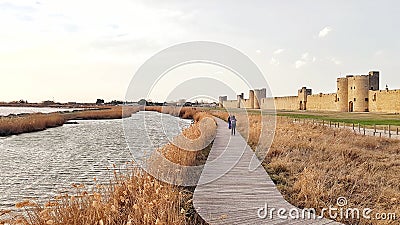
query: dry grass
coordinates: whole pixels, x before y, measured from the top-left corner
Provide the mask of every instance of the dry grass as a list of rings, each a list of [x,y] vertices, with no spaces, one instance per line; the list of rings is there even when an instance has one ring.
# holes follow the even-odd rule
[[[72,196],[65,195],[56,197],[53,201],[41,205],[28,201],[17,203],[17,207],[26,209],[26,215],[13,215],[12,219],[0,221],[0,225],[6,223],[15,224],[40,225],[56,224],[59,225],[103,224],[118,225],[141,224],[206,224],[195,212],[192,203],[193,188],[186,188],[164,183],[153,177],[140,168],[132,167],[128,171],[120,172],[114,171],[114,179],[107,185],[98,185],[89,192],[86,188],[80,185],[75,185],[76,195]],[[172,144],[169,144],[157,151],[162,154],[168,159],[182,165],[194,165],[206,159],[205,151],[192,152],[181,149]],[[191,139],[206,141],[204,138],[213,138],[213,136],[205,136],[200,133],[204,128],[200,125],[205,121],[208,125],[210,115],[195,110],[191,110],[192,114],[187,113],[187,116],[194,118],[195,123],[183,131],[181,135]],[[214,131],[209,127],[207,131],[214,135],[216,126],[213,120],[214,126]],[[153,161],[154,165],[159,165],[159,161]],[[177,110],[170,109],[171,113]],[[8,214],[11,212],[3,212],[3,214]]]
[[[65,117],[59,113],[41,114],[43,113],[37,113],[33,114],[28,114],[21,116],[0,117],[0,136],[5,136],[22,133],[29,132],[39,131],[43,130],[47,128],[59,126],[63,125],[66,121]]]
[[[194,119],[198,121],[200,119],[201,115],[209,115],[205,113],[199,114],[201,111],[196,108],[192,107],[181,107],[163,106],[146,106],[145,109],[147,111],[158,111],[156,112],[168,114],[175,116],[178,116],[184,119]]]
[[[80,119],[88,120],[109,119],[119,119],[129,117],[134,113],[135,113],[139,111],[139,107],[131,107],[113,106],[115,107],[108,108],[91,110],[77,111],[70,114],[66,114],[69,116],[69,119],[79,120]]]
[[[336,206],[337,197],[346,197],[349,203],[348,207],[369,208],[381,213],[395,213],[400,216],[400,141],[375,137],[357,135],[346,129],[338,130],[319,125],[307,124],[298,124],[287,118],[278,118],[275,136],[272,146],[263,164],[280,191],[289,202],[298,207],[312,207],[318,209],[331,206]],[[250,122],[251,128],[241,126],[240,120],[238,118],[238,128],[245,137],[249,134],[248,143],[254,149],[263,143],[258,140],[260,132],[260,115],[250,115],[248,118]],[[340,221],[349,224],[385,224],[385,221],[374,221],[362,219],[361,221],[352,220]],[[217,116],[226,119],[228,114],[224,112],[212,112]]]
[[[43,205],[38,205],[33,202],[25,201],[17,204],[18,207],[26,209],[27,216],[16,216],[9,220],[5,220],[0,223],[39,225],[57,224],[61,225],[104,224],[116,225],[137,224],[186,224],[190,222],[186,215],[186,209],[189,208],[191,196],[188,192],[181,188],[161,182],[137,168],[132,168],[127,172],[122,173],[114,171],[114,180],[108,185],[102,185],[98,184],[92,191],[88,191],[84,186],[78,185],[74,187],[76,194],[72,196],[62,195]]]
[[[82,119],[86,120],[103,119],[119,119],[124,117],[128,117],[135,112],[139,111],[139,107],[124,107],[124,111],[121,106],[114,107],[101,109],[89,110],[59,113],[51,113],[47,114],[39,113],[18,115],[16,116],[0,117],[0,136],[6,136],[30,132],[41,131],[47,128],[57,127],[62,125],[69,120],[77,120]]]
[[[153,174],[161,174],[164,179],[181,186],[191,184],[195,185],[200,177],[201,173],[200,169],[191,170],[190,168],[185,168],[185,166],[200,166],[204,164],[207,158],[216,134],[216,129],[217,127],[215,121],[210,114],[203,112],[194,108],[182,108],[182,109],[170,107],[157,107],[147,108],[146,106],[146,110],[158,111],[161,112],[175,115],[179,115],[186,118],[193,118],[194,122],[190,127],[186,129],[171,142],[166,145],[162,148],[157,150],[162,154],[154,154],[149,158],[149,162]]]

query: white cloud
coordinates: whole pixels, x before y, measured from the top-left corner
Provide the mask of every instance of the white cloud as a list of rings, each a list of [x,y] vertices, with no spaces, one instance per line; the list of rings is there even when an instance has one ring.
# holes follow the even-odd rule
[[[331,62],[337,65],[339,65],[343,63],[339,60],[333,57],[330,59]]]
[[[306,60],[308,60],[309,56],[309,54],[310,53],[306,52],[302,54],[301,59]]]
[[[278,60],[273,57],[272,57],[270,61],[270,64],[276,66],[278,66],[280,63]]]
[[[300,59],[295,62],[295,68],[297,69],[302,67],[309,63],[313,63],[316,62],[317,58],[315,56],[311,56],[309,52],[306,52],[302,54]]]
[[[255,53],[260,54],[261,52],[261,50],[259,49],[255,51],[257,52]]]
[[[328,26],[324,28],[319,32],[318,36],[319,38],[323,38],[327,36],[333,29],[330,27]]]
[[[273,54],[277,55],[278,54],[282,53],[284,50],[285,49],[278,49],[274,51]]]
[[[295,65],[296,69],[297,69],[307,64],[307,62],[302,60],[297,60],[295,63]]]

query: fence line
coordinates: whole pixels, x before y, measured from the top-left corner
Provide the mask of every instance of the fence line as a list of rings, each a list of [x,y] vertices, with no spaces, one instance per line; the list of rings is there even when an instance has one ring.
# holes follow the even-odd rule
[[[305,118],[294,118],[293,122],[298,123],[310,123],[314,125],[319,125],[326,126],[331,128],[344,129],[348,129],[352,130],[356,133],[364,135],[373,136],[386,137],[391,138],[400,139],[400,131],[399,126],[389,125],[369,125],[371,126],[362,125],[359,123],[334,122],[333,122],[329,120],[320,120]]]

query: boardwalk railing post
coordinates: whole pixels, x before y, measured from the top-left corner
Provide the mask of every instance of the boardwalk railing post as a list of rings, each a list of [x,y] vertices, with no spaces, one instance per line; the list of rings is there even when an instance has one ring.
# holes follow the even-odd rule
[[[389,131],[388,130],[389,134],[389,138],[391,138],[391,125],[387,125],[390,127],[388,127]]]
[[[376,124],[374,124],[374,131],[376,134],[377,127],[376,129]]]
[[[396,131],[396,135],[399,135],[399,128],[397,128]]]
[[[355,124],[353,122],[352,127],[354,131],[355,129]]]
[[[366,134],[366,129],[365,125],[363,125],[363,129],[364,137]]]

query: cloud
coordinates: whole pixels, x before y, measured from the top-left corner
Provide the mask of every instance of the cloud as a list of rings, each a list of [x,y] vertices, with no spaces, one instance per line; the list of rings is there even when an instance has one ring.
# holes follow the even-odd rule
[[[330,27],[328,26],[324,28],[319,32],[318,36],[319,38],[323,38],[327,36],[333,29]]]
[[[270,64],[276,66],[278,66],[280,63],[278,60],[273,57],[272,57],[270,61]]]
[[[297,60],[295,63],[295,65],[296,69],[297,69],[307,64],[307,62],[302,60]]]
[[[297,69],[302,67],[309,63],[313,63],[316,62],[317,58],[314,56],[310,56],[310,53],[308,52],[306,52],[302,54],[300,59],[295,62],[295,68]]]
[[[278,54],[282,53],[284,50],[285,49],[278,49],[274,51],[273,54],[277,55]]]
[[[333,57],[330,59],[331,62],[337,65],[339,65],[343,63],[339,60]]]
[[[257,51],[256,49],[256,53],[259,54],[262,52],[259,48]]]
[[[302,54],[301,59],[306,60],[308,60],[309,56],[309,54],[310,53],[306,52]]]

